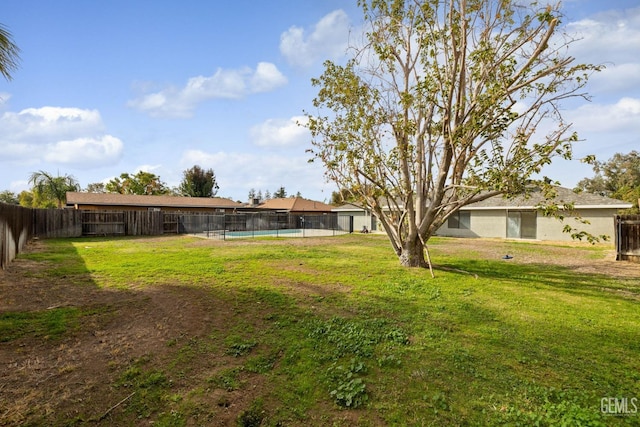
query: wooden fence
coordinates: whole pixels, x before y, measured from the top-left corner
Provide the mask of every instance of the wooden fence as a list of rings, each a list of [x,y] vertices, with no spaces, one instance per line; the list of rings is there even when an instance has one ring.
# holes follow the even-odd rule
[[[615,225],[616,235],[615,239],[616,255],[616,260],[626,260],[640,263],[640,215],[615,215]]]
[[[149,235],[161,235],[167,232],[175,232],[175,227],[165,231],[167,225],[164,221],[163,212],[157,211],[86,211],[66,209],[34,209],[8,204],[0,203],[0,268],[4,269],[24,248],[27,242],[33,237],[44,238],[62,238],[86,236]]]
[[[82,220],[81,211],[64,209],[32,209],[33,215],[33,235],[40,238],[57,238],[80,237],[82,234]]]
[[[81,225],[82,236],[120,236],[151,235],[162,235],[164,222],[163,216],[163,212],[157,211],[114,211],[87,210],[78,212],[82,212]]]
[[[4,269],[24,247],[31,238],[62,238],[86,236],[136,236],[140,235],[153,236],[157,235],[187,233],[195,234],[215,230],[244,231],[290,229],[336,229],[340,228],[335,214],[310,215],[299,215],[264,213],[219,214],[211,215],[156,211],[122,211],[55,209],[34,209],[0,203],[0,267]]]
[[[32,209],[24,208],[19,206],[0,203],[0,268],[5,269],[8,264],[14,259],[17,254],[21,252],[32,235],[33,214]]]

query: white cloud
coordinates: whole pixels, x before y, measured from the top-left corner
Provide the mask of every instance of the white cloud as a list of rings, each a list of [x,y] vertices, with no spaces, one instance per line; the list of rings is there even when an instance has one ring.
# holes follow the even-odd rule
[[[88,168],[116,163],[120,158],[123,150],[123,142],[115,137],[104,133],[104,126],[98,110],[86,110],[75,108],[49,107],[30,108],[17,112],[7,112],[0,116],[0,147],[3,153],[3,160],[24,163],[34,163],[45,161],[60,165],[71,165],[83,168]]]
[[[120,158],[123,150],[123,144],[121,140],[110,135],[106,135],[99,138],[89,138],[85,137],[72,140],[66,140],[57,142],[48,146],[44,159],[49,162],[60,164],[71,165],[81,168],[102,163],[107,159],[111,159],[111,162]]]
[[[24,190],[28,190],[30,187],[28,180],[19,180],[15,181],[11,181],[9,186],[9,190],[16,193],[19,193]]]
[[[45,138],[64,138],[88,132],[102,131],[103,125],[99,112],[95,110],[84,110],[76,108],[47,107],[27,108],[17,113],[9,112],[4,113],[0,119],[0,135],[5,138],[12,137],[25,141],[41,141]]]
[[[631,88],[636,88],[640,87],[640,62],[636,63],[627,63],[619,65],[615,65],[611,64],[606,66],[606,68],[590,77],[589,84],[589,92],[594,94],[618,92],[623,93],[627,91]]]
[[[567,28],[568,32],[578,38],[571,48],[573,53],[592,62],[599,63],[610,61],[617,64],[638,60],[637,52],[640,51],[640,8],[611,11],[598,14],[588,19],[568,23]]]
[[[251,128],[250,135],[254,143],[259,146],[266,147],[282,147],[298,145],[302,145],[310,140],[310,136],[308,130],[297,123],[305,123],[308,119],[304,116],[295,116],[287,120],[269,119],[262,123]]]
[[[268,92],[287,83],[287,80],[273,63],[261,62],[258,65],[256,70],[250,80],[249,88],[251,93],[255,93]]]
[[[592,76],[588,90],[592,92],[623,93],[636,90],[640,81],[640,32],[640,7],[622,10],[613,10],[597,14],[589,18],[568,23],[566,29],[569,35],[577,40],[570,45],[569,54],[575,57],[578,62],[605,65],[606,69]]]
[[[573,111],[567,113],[566,117],[574,124],[574,128],[581,132],[607,132],[611,133],[630,132],[640,132],[640,99],[626,97],[613,104],[586,104]]]
[[[315,26],[312,32],[306,36],[304,28],[294,26],[282,34],[280,40],[280,51],[290,64],[301,67],[308,67],[318,60],[335,59],[345,54],[348,44],[350,25],[348,15],[342,10],[336,10],[323,17]]]
[[[11,97],[11,94],[4,92],[0,92],[0,108],[4,108],[8,103]]]
[[[168,87],[158,92],[144,95],[139,98],[129,101],[128,106],[147,113],[153,117],[188,118],[192,116],[194,110],[198,104],[207,100],[219,98],[226,99],[239,99],[251,94],[271,91],[286,84],[287,79],[277,68],[273,63],[259,62],[255,70],[248,67],[232,70],[219,69],[211,76],[198,76],[190,78],[183,88]]]

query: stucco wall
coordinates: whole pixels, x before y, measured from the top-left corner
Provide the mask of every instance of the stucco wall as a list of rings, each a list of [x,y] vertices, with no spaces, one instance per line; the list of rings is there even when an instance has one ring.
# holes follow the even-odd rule
[[[612,243],[615,235],[614,224],[614,215],[619,211],[616,209],[586,209],[578,212],[582,217],[590,222],[590,224],[583,224],[573,218],[566,218],[562,222],[554,218],[544,217],[539,214],[537,221],[538,240],[549,240],[572,241],[571,235],[562,231],[565,225],[567,224],[579,230],[583,230],[596,236],[603,235],[608,235]]]
[[[506,238],[506,214],[504,210],[479,210],[477,211],[470,211],[470,229],[461,229],[449,228],[447,222],[441,226],[436,234],[440,236],[457,237],[481,237]]]
[[[567,218],[562,222],[557,219],[543,216],[538,212],[537,216],[537,240],[572,241],[571,235],[562,231],[566,224],[597,236],[602,235],[608,235],[612,241],[615,232],[613,217],[617,209],[598,208],[600,209],[585,209],[579,212],[583,219],[587,219],[591,224],[583,224],[572,218]],[[447,222],[435,233],[440,236],[457,237],[477,237],[506,238],[507,220],[507,211],[502,210],[471,210],[470,223],[470,229],[450,229]]]
[[[363,212],[352,212],[352,214],[354,218],[354,232],[358,232],[363,229],[363,225],[364,226],[369,230],[371,229],[371,217],[365,213]]]
[[[356,232],[360,232],[363,228],[363,226],[366,226],[367,230],[372,231],[372,219],[371,215],[367,212],[361,211],[339,211],[337,215],[341,217],[344,216],[353,216],[354,220],[353,231]]]

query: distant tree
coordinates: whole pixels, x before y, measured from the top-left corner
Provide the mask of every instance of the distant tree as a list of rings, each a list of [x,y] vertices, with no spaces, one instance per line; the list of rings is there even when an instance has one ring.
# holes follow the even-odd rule
[[[273,198],[286,198],[287,196],[287,194],[284,186],[281,186],[280,188],[273,193]]]
[[[12,80],[12,72],[18,68],[20,50],[17,45],[13,41],[12,36],[5,26],[0,23],[0,72],[6,80]]]
[[[34,205],[34,196],[33,192],[26,190],[22,190],[18,196],[19,204],[24,207],[33,207]]]
[[[44,171],[32,172],[29,179],[29,183],[33,185],[32,191],[34,196],[33,201],[33,207],[55,207],[62,208],[66,203],[66,193],[72,191],[80,191],[80,186],[75,178],[71,175],[55,176]]]
[[[19,200],[15,193],[12,192],[8,190],[3,190],[5,191],[0,192],[0,202],[2,202],[8,204],[13,204],[17,205],[19,204]]]
[[[344,188],[337,191],[333,191],[331,197],[331,205],[340,205],[346,203],[352,203],[357,201],[357,198],[351,190]]]
[[[272,195],[269,190],[265,190],[263,194],[263,190],[257,190],[257,191],[253,188],[251,188],[248,195],[249,197],[249,201],[254,201],[252,200],[257,199],[261,201],[268,200],[272,198]],[[281,187],[282,191],[285,187]],[[274,193],[273,197],[277,197],[274,195],[277,193]],[[286,191],[283,193],[286,194]]]
[[[640,197],[640,153],[636,151],[632,151],[627,154],[617,153],[605,162],[596,161],[593,165],[593,169],[595,174],[594,178],[584,178],[577,185],[576,189],[579,190],[602,195],[626,201],[634,204],[634,209],[638,212],[638,200]]]
[[[300,191],[297,191],[296,193],[296,197],[302,197],[302,195]]]
[[[200,166],[196,165],[191,168],[184,171],[183,174],[183,179],[178,188],[180,194],[189,197],[212,197],[216,195],[219,188],[214,171],[211,168],[205,171]]]
[[[98,183],[94,183],[88,184],[85,191],[89,193],[105,193],[107,192],[105,186],[105,184],[101,182],[96,182]]]
[[[148,172],[140,171],[134,175],[131,175],[127,173],[122,173],[118,179],[118,177],[111,180],[106,184],[105,189],[109,193],[148,195],[165,195],[170,193],[170,190],[165,183],[161,181],[159,176]]]

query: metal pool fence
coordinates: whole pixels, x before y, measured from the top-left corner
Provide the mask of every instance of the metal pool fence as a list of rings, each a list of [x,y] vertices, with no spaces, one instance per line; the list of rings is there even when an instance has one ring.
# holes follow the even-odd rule
[[[352,232],[350,218],[341,216],[334,213],[326,214],[289,214],[267,213],[240,213],[238,214],[178,214],[177,222],[178,226],[177,233],[195,235],[201,237],[224,240],[231,239],[267,237],[305,237],[332,236]]]

